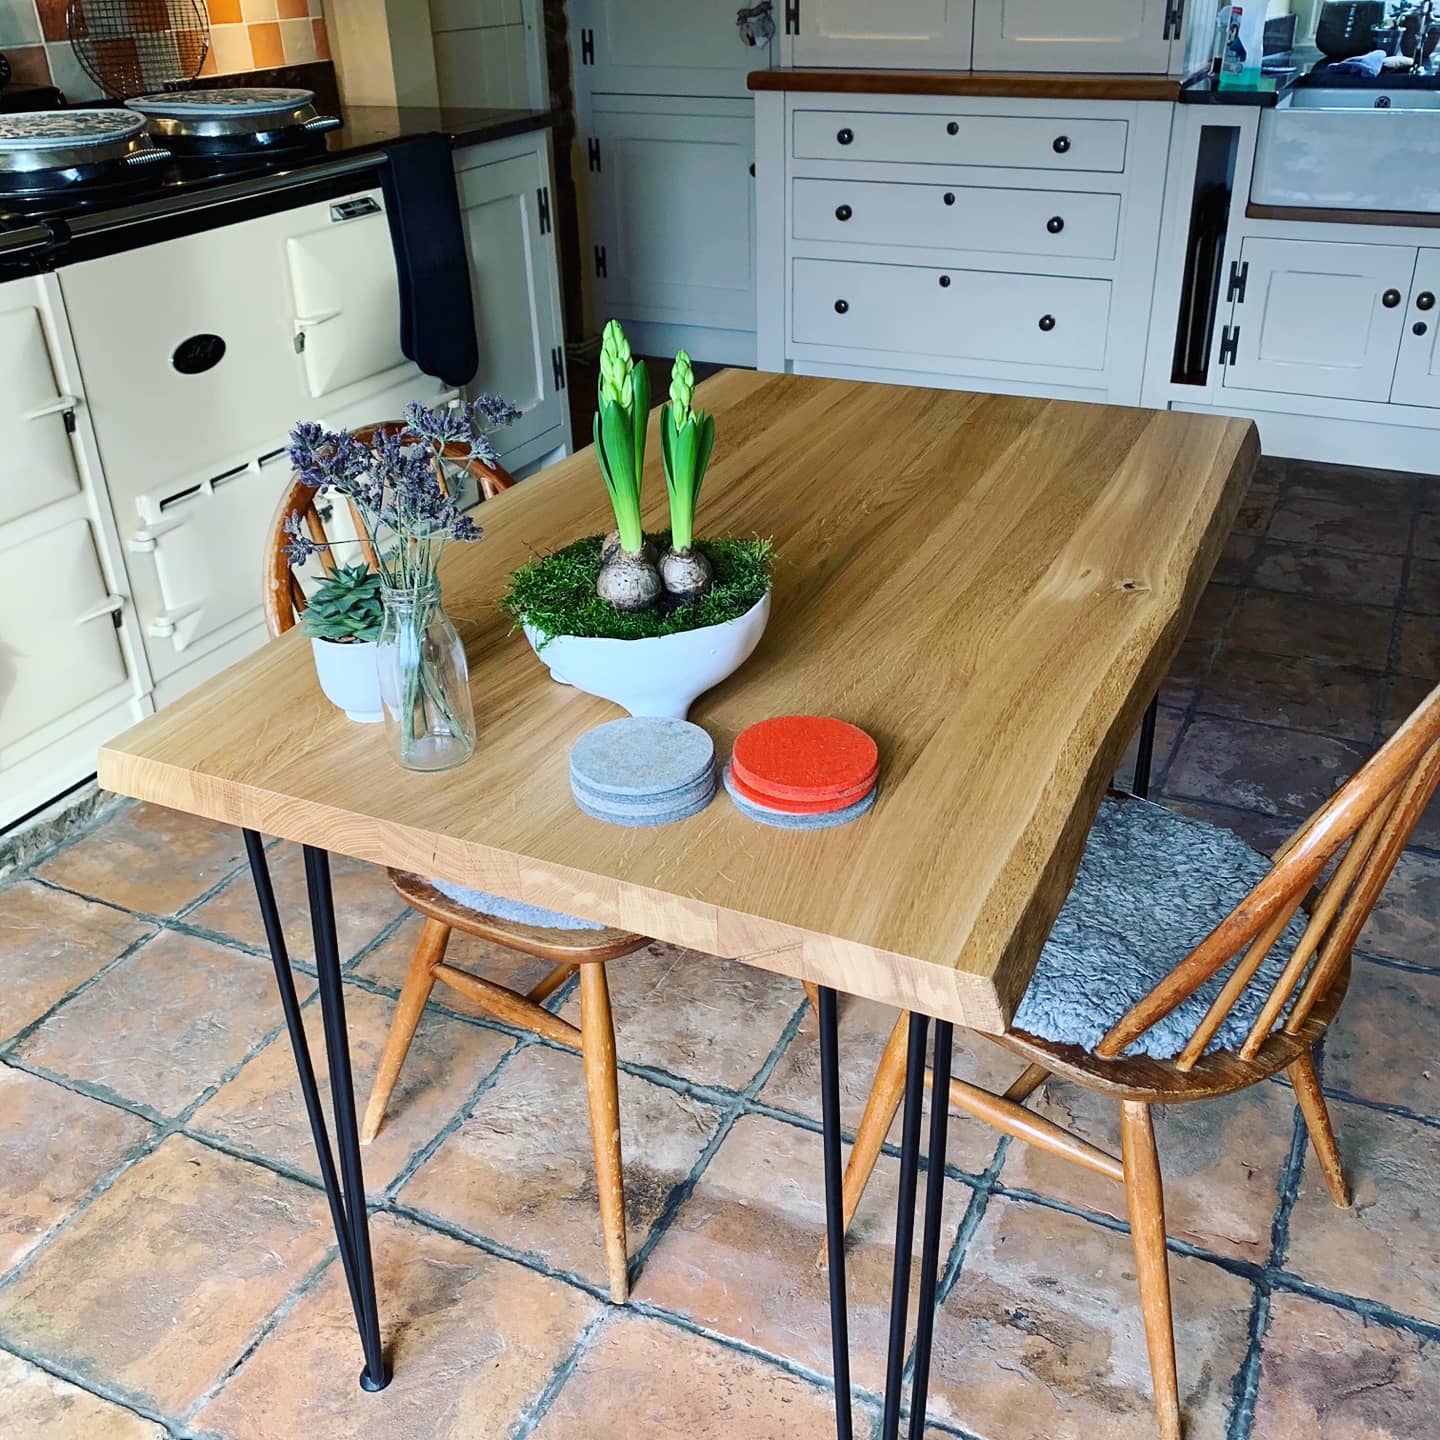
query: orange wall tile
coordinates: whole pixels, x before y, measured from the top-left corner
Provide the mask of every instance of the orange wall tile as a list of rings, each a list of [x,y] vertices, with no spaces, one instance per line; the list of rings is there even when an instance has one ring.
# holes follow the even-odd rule
[[[242,19],[240,0],[207,0],[207,5],[212,25],[236,23],[240,23]]]
[[[248,25],[254,68],[261,69],[282,66],[285,62],[281,34],[278,23],[267,22]]]
[[[277,11],[279,20],[309,17],[309,12],[308,0],[277,0]]]
[[[13,80],[20,83],[50,84],[52,79],[47,55],[43,44],[7,48],[5,53],[12,67]]]
[[[313,22],[315,34],[317,59],[326,60],[331,58],[329,49],[325,21],[317,17]]]

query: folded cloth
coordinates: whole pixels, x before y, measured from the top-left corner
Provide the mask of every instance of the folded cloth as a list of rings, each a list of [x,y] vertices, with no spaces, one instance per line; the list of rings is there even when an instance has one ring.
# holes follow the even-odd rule
[[[529,905],[496,895],[432,878],[430,884],[441,893],[473,910],[502,921],[563,930],[600,930],[606,928],[601,924],[541,907]]]
[[[1375,77],[1380,75],[1387,55],[1383,50],[1377,49],[1363,55],[1349,58],[1333,63],[1326,67],[1326,73]]]
[[[382,170],[381,178],[399,281],[402,352],[425,372],[456,388],[465,385],[476,375],[479,359],[466,244],[449,140],[443,135],[430,134],[394,142],[384,148],[389,162]]]

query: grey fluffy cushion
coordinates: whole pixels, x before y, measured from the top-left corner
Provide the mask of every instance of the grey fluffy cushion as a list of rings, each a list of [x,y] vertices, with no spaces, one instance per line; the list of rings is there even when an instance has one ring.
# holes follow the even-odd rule
[[[440,880],[430,880],[430,884],[439,892],[473,910],[502,921],[572,931],[605,929],[600,924],[559,912],[514,901],[491,893],[464,887]]]
[[[1013,1027],[1048,1040],[1094,1048],[1117,1020],[1195,947],[1268,871],[1270,862],[1228,831],[1136,799],[1106,799],[1089,837],[1076,882],[1059,916],[1013,1022]],[[1304,914],[1293,920],[1228,1015],[1208,1049],[1238,1048],[1256,1019],[1272,985],[1304,930]],[[1229,966],[1143,1035],[1124,1053],[1168,1060],[1180,1052],[1223,985]]]

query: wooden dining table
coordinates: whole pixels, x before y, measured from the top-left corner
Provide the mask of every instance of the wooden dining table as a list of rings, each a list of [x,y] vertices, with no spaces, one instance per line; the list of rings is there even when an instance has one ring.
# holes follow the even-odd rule
[[[571,800],[567,757],[574,740],[617,713],[612,705],[555,683],[496,604],[517,564],[612,523],[593,454],[586,450],[484,503],[484,543],[450,547],[442,570],[445,604],[465,643],[480,741],[474,759],[448,774],[415,774],[397,766],[382,728],[351,724],[320,693],[307,641],[293,630],[103,748],[98,765],[102,787],[243,829],[365,1356],[361,1384],[380,1389],[388,1379],[371,1259],[328,859],[331,852],[487,890],[818,985],[838,1436],[850,1436],[843,1241],[839,1233],[840,1147],[836,991],[935,1017],[937,1070],[953,1026],[1003,1032],[1070,886],[1101,798],[1177,650],[1249,483],[1259,451],[1253,424],[1228,418],[729,370],[705,382],[696,399],[715,416],[718,440],[699,515],[699,533],[769,536],[776,547],[770,626],[752,659],[691,709],[723,755],[745,725],[787,712],[842,716],[872,733],[882,755],[878,804],[845,828],[806,832],[759,827],[721,796],[697,817],[654,829],[619,829],[584,815]],[[261,836],[300,842],[304,851],[334,1114],[322,1110]],[[904,1347],[919,1135],[904,1136],[892,1328]],[[944,1119],[931,1127],[917,1353],[928,1354],[934,1293],[930,1239],[944,1174]],[[665,492],[653,420],[644,510],[648,529],[665,526]]]

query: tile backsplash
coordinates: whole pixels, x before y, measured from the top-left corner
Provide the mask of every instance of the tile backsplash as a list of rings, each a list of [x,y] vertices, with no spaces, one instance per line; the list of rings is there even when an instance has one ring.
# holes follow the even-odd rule
[[[205,75],[237,73],[331,58],[321,0],[207,0],[211,26],[210,47],[201,73]],[[57,85],[72,103],[98,99],[101,92],[79,64],[66,38],[65,13],[68,0],[0,0],[0,51],[9,60],[15,81]]]

